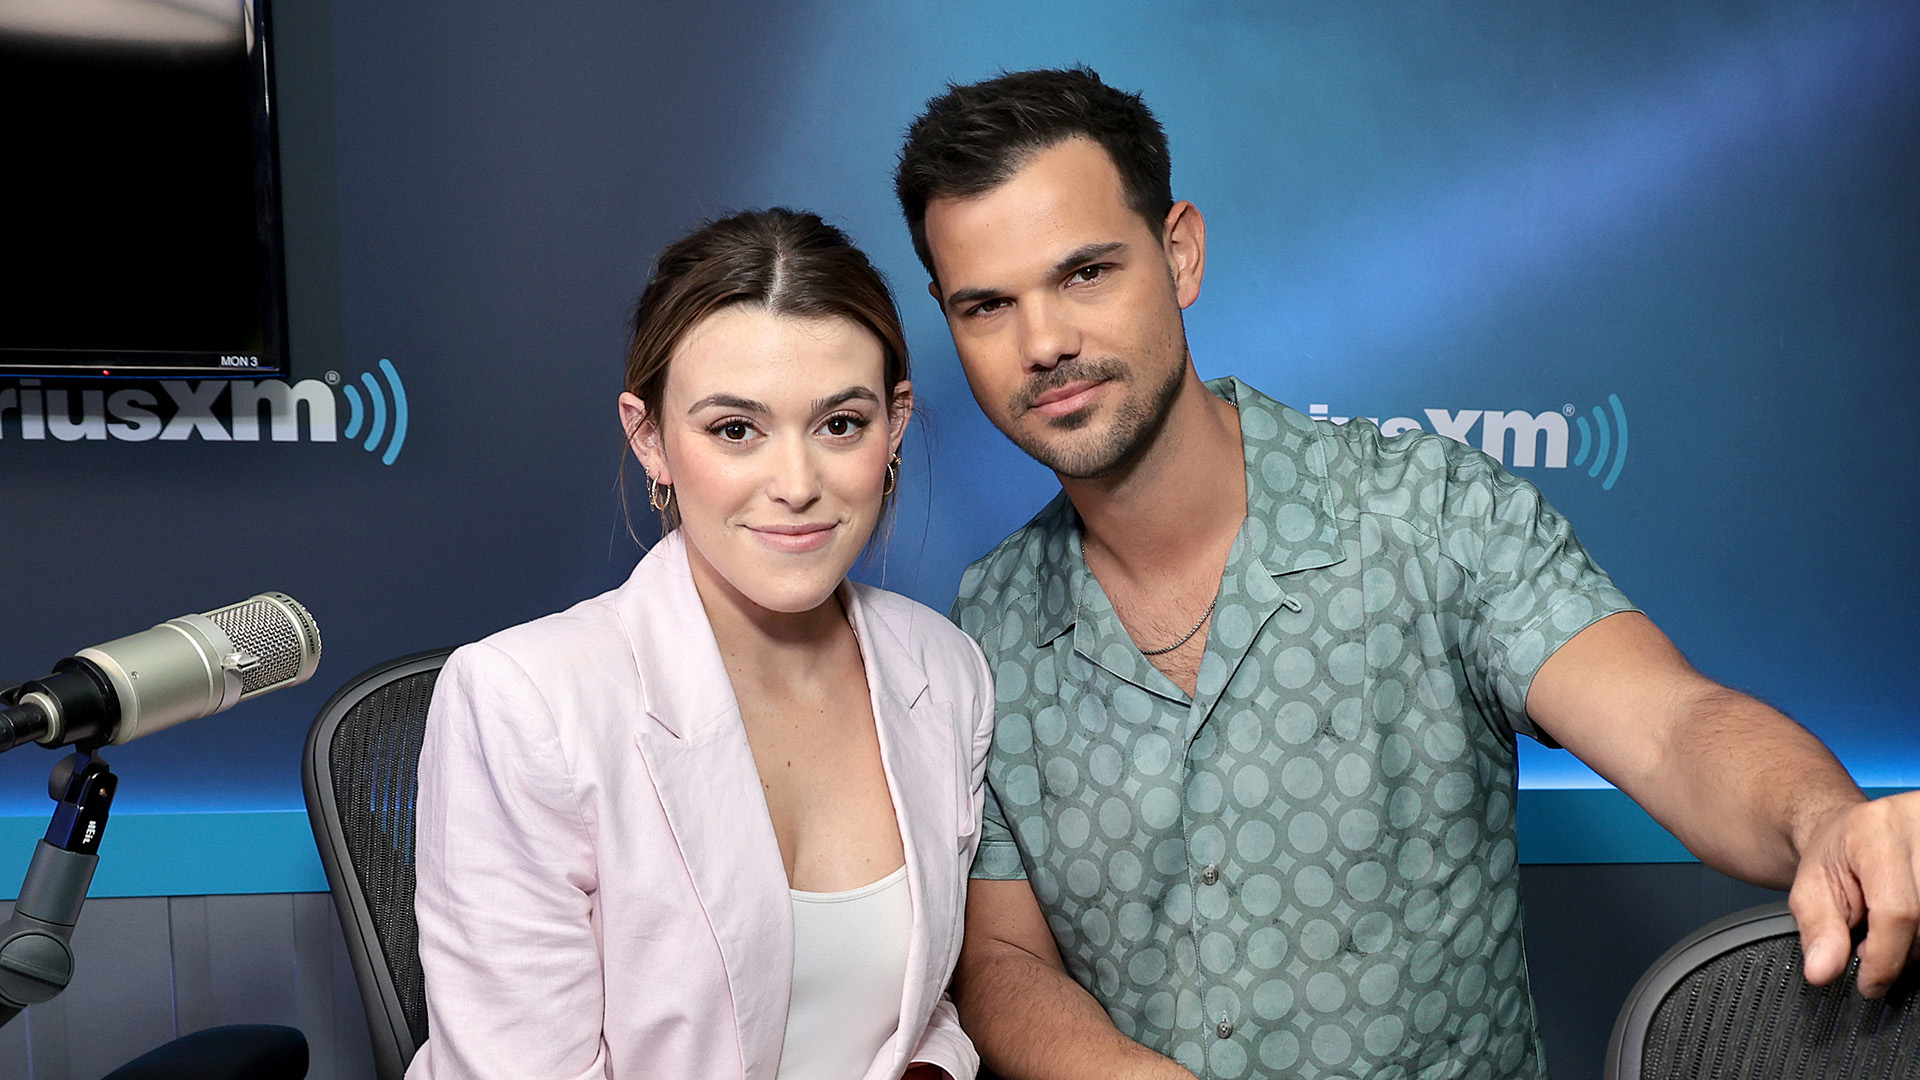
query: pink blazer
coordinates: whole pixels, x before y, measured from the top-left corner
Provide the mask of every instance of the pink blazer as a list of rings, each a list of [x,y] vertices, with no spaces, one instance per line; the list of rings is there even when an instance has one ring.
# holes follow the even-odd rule
[[[654,547],[623,586],[565,611],[501,632],[451,655],[435,689],[419,769],[416,904],[431,1035],[409,1067],[409,1080],[686,1077],[773,1080],[788,1012],[793,943],[789,886],[733,694],[676,532]],[[898,1076],[912,1062],[930,1062],[963,1080],[975,1077],[979,1060],[944,993],[960,948],[966,874],[975,848],[994,705],[987,670],[975,644],[933,610],[894,594],[850,584],[841,587],[865,664],[886,776],[904,843],[914,919],[899,1029],[867,1069],[867,1080]]]

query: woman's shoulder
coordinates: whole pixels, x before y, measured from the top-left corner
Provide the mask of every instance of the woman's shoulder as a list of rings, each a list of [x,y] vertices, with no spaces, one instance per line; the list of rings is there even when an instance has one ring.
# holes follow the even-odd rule
[[[537,685],[551,686],[557,681],[571,681],[584,671],[606,671],[612,661],[628,656],[630,651],[613,600],[616,591],[583,600],[563,610],[502,629],[453,651],[447,667],[486,678],[492,676],[525,679]]]
[[[984,671],[984,660],[976,643],[938,611],[905,595],[854,582],[853,588],[861,606],[872,620],[891,633],[913,659],[932,677],[942,674],[972,682]]]
[[[647,553],[622,584],[559,611],[501,629],[456,652],[470,663],[510,663],[526,670],[530,675],[563,677],[585,671],[605,671],[607,664],[623,659],[629,663],[636,646],[632,634],[649,629],[647,623],[665,618],[656,600],[674,569],[685,565],[672,557],[677,548],[665,540]]]

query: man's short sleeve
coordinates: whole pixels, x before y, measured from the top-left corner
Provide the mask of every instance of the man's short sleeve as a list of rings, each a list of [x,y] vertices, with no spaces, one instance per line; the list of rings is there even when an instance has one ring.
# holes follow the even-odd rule
[[[1024,880],[1028,876],[1021,860],[1017,846],[990,781],[986,786],[981,838],[970,874],[972,878],[990,880]]]
[[[1481,686],[1491,691],[1513,730],[1556,746],[1531,721],[1524,708],[1531,682],[1546,659],[1586,627],[1610,614],[1636,609],[1580,544],[1567,520],[1551,507],[1534,485],[1509,473],[1484,454],[1462,447],[1453,456],[1441,520],[1443,551],[1469,574],[1476,616],[1467,654]]]

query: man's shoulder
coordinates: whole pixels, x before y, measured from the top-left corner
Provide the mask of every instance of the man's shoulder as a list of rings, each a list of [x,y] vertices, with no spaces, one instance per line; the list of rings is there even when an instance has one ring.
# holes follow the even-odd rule
[[[963,574],[950,618],[972,637],[985,643],[984,636],[1018,608],[1030,616],[1044,578],[1065,558],[1075,515],[1065,495],[1060,493],[1021,527],[968,567]]]
[[[1306,416],[1243,385],[1239,386],[1243,419],[1249,406],[1272,419],[1265,426],[1296,436],[1275,449],[1291,454],[1302,468],[1327,485],[1326,508],[1337,518],[1351,521],[1365,514],[1400,519],[1430,531],[1451,506],[1457,506],[1463,489],[1484,488],[1488,493],[1517,487],[1532,491],[1532,485],[1508,472],[1494,458],[1467,444],[1416,427],[1386,434],[1374,420],[1360,416],[1343,422]],[[1261,449],[1249,444],[1250,459]]]

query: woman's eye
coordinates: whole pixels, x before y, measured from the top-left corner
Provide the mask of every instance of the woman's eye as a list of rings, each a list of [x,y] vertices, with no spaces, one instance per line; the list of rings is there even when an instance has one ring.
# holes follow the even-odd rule
[[[743,421],[733,421],[722,424],[713,430],[724,440],[737,442],[746,440],[752,434],[752,428]]]
[[[865,422],[860,418],[848,415],[837,415],[827,419],[822,426],[829,435],[837,437],[843,437],[851,434],[865,426]]]

